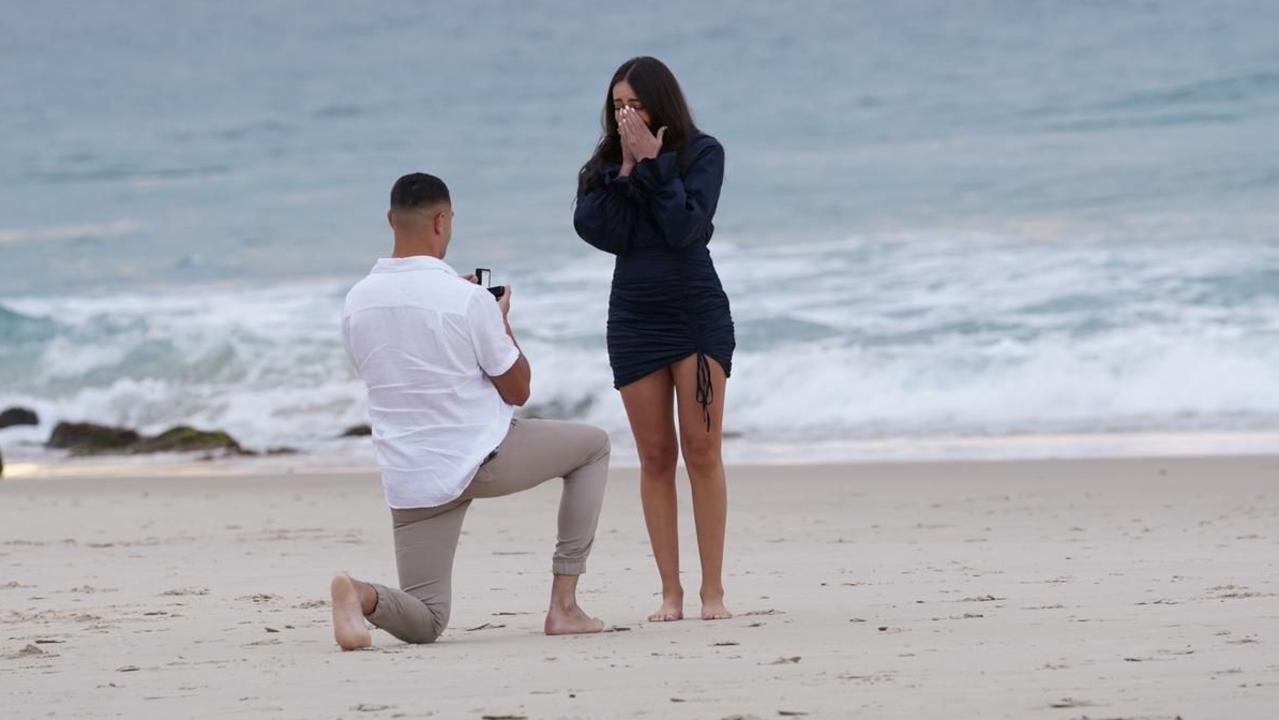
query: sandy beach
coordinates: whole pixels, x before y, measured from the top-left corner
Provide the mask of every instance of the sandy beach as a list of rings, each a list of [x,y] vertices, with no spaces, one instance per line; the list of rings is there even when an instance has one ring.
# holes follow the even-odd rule
[[[470,513],[458,557],[452,627],[435,646],[408,646],[376,630],[373,650],[342,654],[328,627],[327,582],[336,569],[394,583],[389,520],[374,473],[260,476],[15,479],[0,481],[0,695],[4,717],[555,718],[849,718],[1274,718],[1279,701],[1279,457],[740,467],[730,470],[729,600],[738,617],[725,622],[644,623],[658,589],[641,519],[634,470],[615,470],[582,602],[613,630],[594,637],[548,638],[541,635],[558,481],[521,496],[476,504]],[[698,576],[687,497],[682,530],[686,589],[695,594]]]

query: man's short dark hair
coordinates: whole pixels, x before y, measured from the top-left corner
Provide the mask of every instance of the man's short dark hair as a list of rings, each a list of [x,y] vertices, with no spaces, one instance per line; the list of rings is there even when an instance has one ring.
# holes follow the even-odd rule
[[[440,178],[424,173],[411,173],[398,179],[391,190],[390,206],[393,211],[401,211],[424,210],[440,204],[452,204],[447,186]]]

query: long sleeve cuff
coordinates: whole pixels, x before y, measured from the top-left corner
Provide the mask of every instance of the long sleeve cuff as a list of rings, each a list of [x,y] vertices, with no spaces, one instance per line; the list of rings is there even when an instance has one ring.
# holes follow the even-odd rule
[[[636,164],[630,175],[631,184],[645,193],[651,193],[655,192],[673,180],[679,177],[679,170],[675,151],[660,154],[656,159],[646,159]]]
[[[619,169],[609,168],[604,171],[604,185],[606,189],[625,198],[636,200],[641,199],[637,188],[632,180],[634,170],[632,170],[632,175],[624,177],[619,175]]]

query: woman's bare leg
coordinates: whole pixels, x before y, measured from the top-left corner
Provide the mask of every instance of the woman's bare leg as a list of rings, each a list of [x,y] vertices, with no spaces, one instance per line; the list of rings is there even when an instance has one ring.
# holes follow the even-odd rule
[[[710,407],[710,427],[708,431],[703,408],[697,399],[698,356],[690,356],[672,366],[677,398],[681,446],[691,485],[694,515],[702,570],[701,596],[702,604],[702,618],[706,620],[725,619],[733,617],[724,602],[723,565],[727,512],[727,486],[721,451],[726,375],[719,363],[708,357],[712,392]]]
[[[674,420],[674,396],[672,375],[668,367],[621,388],[621,393],[638,451],[641,467],[641,498],[647,527],[662,586],[662,604],[658,611],[647,618],[653,622],[671,621],[683,619],[683,588],[680,580],[677,512],[675,479],[678,451]]]

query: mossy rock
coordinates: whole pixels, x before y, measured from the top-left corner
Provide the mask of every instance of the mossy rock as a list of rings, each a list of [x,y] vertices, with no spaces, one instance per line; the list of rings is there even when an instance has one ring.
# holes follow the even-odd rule
[[[372,432],[370,425],[366,424],[360,424],[349,427],[342,433],[340,437],[356,437],[371,436]]]
[[[35,411],[27,408],[19,407],[11,407],[0,413],[0,429],[13,426],[30,425],[38,425],[39,421],[38,416]]]
[[[592,397],[587,396],[575,402],[565,402],[558,399],[543,403],[534,403],[521,408],[518,412],[518,417],[532,419],[564,420],[569,421],[582,418],[591,410],[595,402]]]
[[[126,451],[133,454],[165,452],[188,452],[224,450],[234,454],[245,454],[244,450],[235,439],[222,430],[208,431],[201,431],[188,426],[177,426],[153,437],[141,439],[128,447]]]
[[[60,422],[54,429],[47,444],[51,448],[68,450],[77,455],[117,452],[125,452],[134,444],[141,440],[141,436],[134,430],[126,428],[99,425],[91,423],[76,423]]]
[[[84,455],[114,453],[137,454],[167,452],[206,452],[222,450],[230,454],[247,454],[237,441],[224,431],[202,431],[186,426],[174,427],[154,437],[144,437],[135,431],[127,428],[105,426],[88,423],[63,423],[56,425],[48,443],[49,448],[70,450],[73,455]]]

